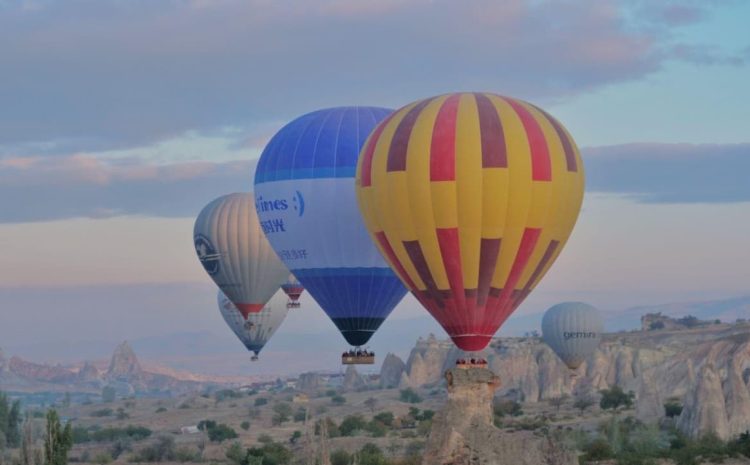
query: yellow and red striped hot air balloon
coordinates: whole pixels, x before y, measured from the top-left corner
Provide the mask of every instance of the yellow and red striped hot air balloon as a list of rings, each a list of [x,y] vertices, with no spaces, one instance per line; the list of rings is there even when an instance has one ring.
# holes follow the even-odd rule
[[[455,93],[421,100],[401,108],[376,127],[363,147],[359,160],[356,179],[358,202],[368,230],[382,253],[407,287],[446,330],[457,346],[466,351],[476,351],[485,348],[496,331],[534,288],[558,256],[574,227],[583,198],[584,176],[582,162],[573,139],[558,121],[542,110],[526,102],[489,93]]]

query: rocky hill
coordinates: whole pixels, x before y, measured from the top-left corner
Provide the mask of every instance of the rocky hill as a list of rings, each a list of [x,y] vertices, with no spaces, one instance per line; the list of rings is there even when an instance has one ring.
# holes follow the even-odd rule
[[[498,377],[489,370],[476,368],[468,369],[453,368],[445,372],[448,396],[445,406],[434,417],[432,427],[422,460],[423,465],[449,464],[454,465],[491,464],[498,465],[574,465],[578,463],[576,452],[565,449],[560,443],[552,441],[547,437],[528,431],[503,431],[493,426],[492,398],[500,383]]]
[[[193,379],[184,379],[143,369],[134,352],[127,342],[123,342],[115,350],[106,370],[99,370],[93,362],[85,362],[81,367],[43,364],[31,362],[16,356],[6,359],[2,351],[0,351],[0,389],[28,392],[43,391],[69,391],[99,393],[104,386],[113,386],[120,395],[149,394],[180,394],[219,386],[224,383],[213,381],[197,381]]]
[[[605,335],[599,348],[579,370],[580,376],[574,377],[550,349],[537,338],[505,338],[495,340],[482,356],[487,358],[490,368],[503,382],[497,394],[527,402],[536,402],[564,395],[574,395],[582,391],[595,392],[616,385],[637,394],[637,416],[644,421],[659,421],[664,415],[663,404],[669,399],[675,399],[685,407],[676,424],[691,437],[712,431],[725,440],[750,428],[750,322],[734,324],[715,324],[688,329],[640,331]],[[431,337],[419,340],[403,367],[390,355],[388,364],[384,363],[380,379],[389,383],[398,378],[400,387],[420,387],[441,383],[446,370],[453,367],[461,354],[451,342]]]

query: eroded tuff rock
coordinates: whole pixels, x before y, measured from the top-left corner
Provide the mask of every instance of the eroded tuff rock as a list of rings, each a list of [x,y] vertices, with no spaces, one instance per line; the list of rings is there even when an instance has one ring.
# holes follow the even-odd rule
[[[493,425],[492,402],[495,391],[499,386],[499,378],[489,370],[480,368],[464,369],[449,369],[445,374],[448,392],[448,399],[443,409],[435,415],[431,432],[426,445],[422,464],[427,465],[537,465],[541,464],[556,465],[573,465],[577,463],[576,454],[563,448],[546,437],[537,435],[529,431],[510,432],[500,430]]]
[[[406,367],[405,363],[399,357],[392,353],[388,353],[383,362],[380,372],[380,387],[385,389],[398,387]]]
[[[130,381],[141,377],[142,373],[142,369],[134,352],[128,342],[124,341],[114,350],[107,373],[107,378],[113,380],[121,380]]]
[[[616,385],[636,393],[636,416],[644,421],[660,421],[664,415],[664,402],[673,397],[682,401],[684,408],[678,424],[683,431],[693,436],[713,432],[724,438],[733,437],[750,428],[750,323],[718,324],[685,330],[638,331],[605,335],[599,348],[580,368],[577,377],[571,377],[568,370],[539,338],[498,338],[480,355],[488,360],[490,369],[504,381],[497,394],[528,402],[536,402],[565,394],[572,395],[582,390],[593,392]],[[430,339],[417,341],[399,385],[415,387],[437,384],[442,380],[434,374],[454,366],[455,358],[465,356],[447,340]]]
[[[344,390],[351,391],[357,390],[365,387],[366,383],[365,379],[359,374],[354,365],[348,365],[345,374],[342,386]]]
[[[721,380],[712,364],[707,362],[700,371],[697,387],[686,395],[683,411],[678,421],[678,427],[687,434],[696,437],[706,432],[711,431],[719,437],[726,440],[729,436],[729,426],[722,393]]]
[[[299,376],[297,384],[297,389],[304,392],[312,393],[323,387],[323,384],[318,374],[314,372],[309,372],[307,373],[303,373]]]

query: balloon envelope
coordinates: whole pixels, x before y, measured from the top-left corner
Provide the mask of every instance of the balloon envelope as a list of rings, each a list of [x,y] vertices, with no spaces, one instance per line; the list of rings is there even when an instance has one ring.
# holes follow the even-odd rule
[[[280,286],[282,290],[289,298],[293,302],[297,302],[304,291],[304,286],[293,276],[295,275],[290,275],[287,281]]]
[[[490,94],[459,93],[435,97],[413,103],[395,112],[373,130],[360,155],[356,182],[359,205],[372,238],[407,287],[446,330],[457,346],[464,350],[475,351],[485,348],[498,328],[531,292],[558,256],[575,224],[582,200],[584,180],[583,167],[575,143],[559,122],[538,108],[522,101]]]
[[[542,321],[542,329],[543,339],[569,368],[575,369],[596,350],[599,344],[603,327],[603,321],[598,310],[590,305],[580,302],[565,302],[552,307],[545,312]]]
[[[289,272],[275,254],[261,230],[255,210],[253,195],[249,193],[234,193],[217,198],[203,209],[196,220],[194,228],[194,243],[198,257],[208,274],[245,317],[251,313],[260,311],[266,303],[286,280]]]
[[[263,229],[271,244],[289,269],[333,321],[350,344],[357,346],[364,345],[404,295],[406,291],[372,242],[364,226],[356,203],[354,178],[359,151],[371,129],[392,111],[387,109],[363,107],[346,107],[322,110],[304,115],[286,125],[272,138],[260,157],[255,176],[256,205]]]
[[[217,298],[220,312],[226,323],[248,350],[254,352],[256,357],[287,316],[288,310],[282,298],[272,298],[260,312],[250,314],[246,320],[236,307],[220,289]]]

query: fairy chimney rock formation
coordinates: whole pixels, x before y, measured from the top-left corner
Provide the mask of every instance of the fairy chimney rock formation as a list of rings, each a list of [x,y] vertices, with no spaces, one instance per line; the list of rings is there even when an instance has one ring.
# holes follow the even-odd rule
[[[448,399],[443,409],[435,415],[431,432],[426,445],[422,464],[427,465],[536,465],[540,464],[559,465],[573,465],[577,463],[576,455],[545,437],[536,435],[529,431],[508,432],[496,428],[493,423],[492,402],[495,390],[500,386],[500,379],[489,370],[484,368],[456,368],[445,371],[445,377],[447,381]]]

